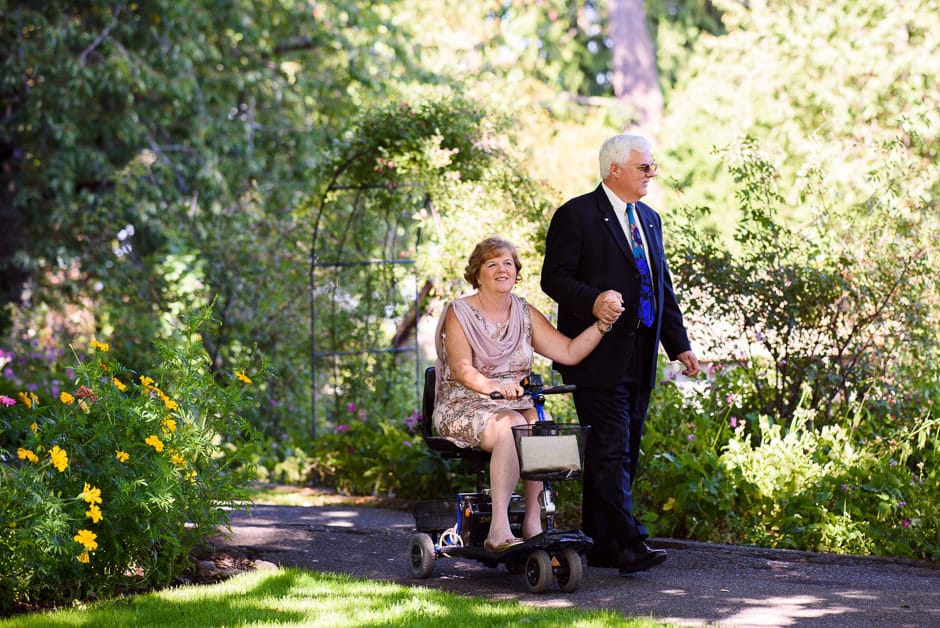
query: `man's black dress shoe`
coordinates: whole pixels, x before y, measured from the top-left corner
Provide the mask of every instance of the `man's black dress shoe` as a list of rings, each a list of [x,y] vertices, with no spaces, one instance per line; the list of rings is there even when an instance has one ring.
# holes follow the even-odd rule
[[[617,565],[621,574],[628,574],[645,570],[660,564],[666,560],[667,554],[666,550],[650,548],[644,541],[634,541],[627,546],[621,553]]]

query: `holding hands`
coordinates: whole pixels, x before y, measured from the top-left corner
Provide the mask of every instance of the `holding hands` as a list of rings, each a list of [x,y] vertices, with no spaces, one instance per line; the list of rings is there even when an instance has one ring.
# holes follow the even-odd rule
[[[612,290],[606,290],[598,295],[593,306],[593,314],[603,325],[608,327],[616,322],[624,311],[622,296],[618,291]]]

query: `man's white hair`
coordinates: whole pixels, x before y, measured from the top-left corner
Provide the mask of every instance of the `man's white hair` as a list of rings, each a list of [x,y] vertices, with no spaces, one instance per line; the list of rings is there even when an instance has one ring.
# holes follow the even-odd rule
[[[611,165],[615,163],[625,163],[629,161],[631,151],[651,152],[651,146],[648,140],[642,136],[627,134],[620,134],[610,138],[604,142],[599,151],[599,163],[601,180],[605,179],[610,173]]]

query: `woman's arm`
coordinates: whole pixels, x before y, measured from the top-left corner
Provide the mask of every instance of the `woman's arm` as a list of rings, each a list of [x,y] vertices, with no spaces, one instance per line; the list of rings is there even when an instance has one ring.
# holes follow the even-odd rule
[[[532,341],[533,349],[540,354],[554,361],[564,365],[573,365],[579,363],[597,347],[609,327],[597,321],[587,327],[573,340],[556,329],[538,309],[530,305],[530,313],[532,324]]]

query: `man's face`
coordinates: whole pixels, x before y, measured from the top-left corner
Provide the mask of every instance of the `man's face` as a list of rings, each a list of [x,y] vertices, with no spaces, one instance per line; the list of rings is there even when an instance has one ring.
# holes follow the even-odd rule
[[[610,175],[605,182],[621,199],[627,202],[635,202],[647,194],[650,180],[657,175],[658,169],[649,152],[633,150],[625,163],[612,163]]]

